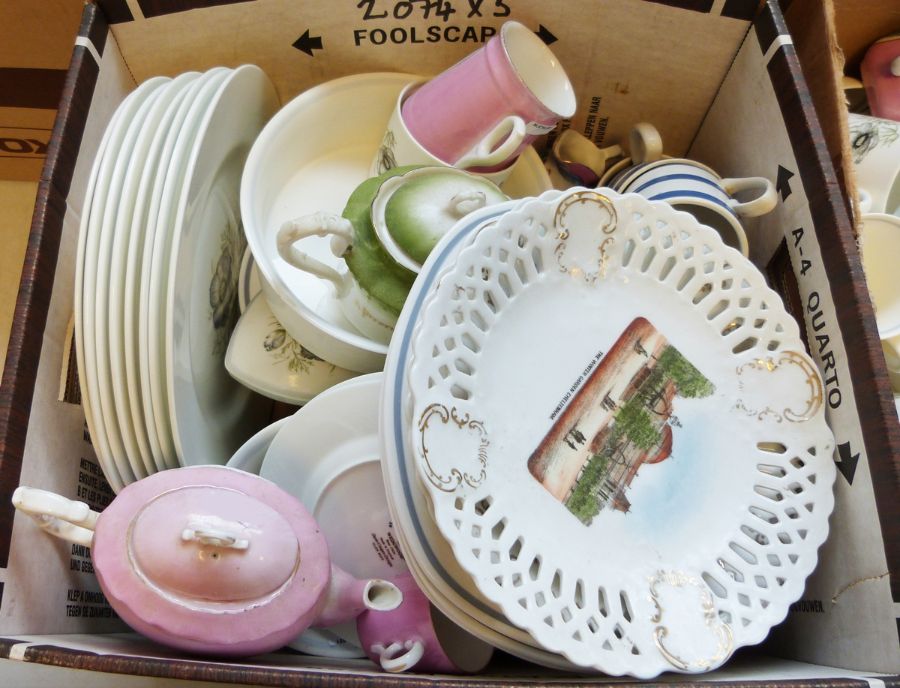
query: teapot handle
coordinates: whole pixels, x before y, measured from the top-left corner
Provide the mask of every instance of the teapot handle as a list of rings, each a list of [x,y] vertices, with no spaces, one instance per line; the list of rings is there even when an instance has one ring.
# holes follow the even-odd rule
[[[339,297],[344,295],[350,287],[351,281],[349,274],[342,274],[332,267],[294,247],[294,243],[305,237],[332,235],[331,250],[337,257],[341,257],[354,242],[354,234],[352,225],[347,219],[331,213],[319,212],[282,223],[277,233],[276,241],[278,253],[287,263],[300,270],[305,271],[331,282],[335,285]]]
[[[83,502],[71,500],[55,493],[35,488],[22,486],[17,488],[13,494],[12,501],[15,508],[31,516],[43,530],[59,538],[88,547],[91,545],[96,524],[100,514],[92,510]]]

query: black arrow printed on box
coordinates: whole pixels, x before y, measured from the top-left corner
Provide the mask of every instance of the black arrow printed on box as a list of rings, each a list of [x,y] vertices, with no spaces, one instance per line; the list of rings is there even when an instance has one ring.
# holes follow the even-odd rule
[[[792,192],[789,181],[795,174],[779,164],[778,168],[776,182],[776,191],[781,195],[782,203],[790,196]]]
[[[305,53],[311,57],[315,57],[313,50],[319,50],[323,49],[323,45],[321,36],[314,37],[310,36],[310,30],[307,29],[291,46]]]
[[[850,445],[849,441],[838,445],[838,450],[839,460],[835,459],[836,466],[840,472],[845,478],[850,485],[852,485],[855,474],[858,464],[860,453],[853,454]]]
[[[548,46],[558,40],[556,36],[549,31],[543,24],[539,24],[539,29],[535,32],[538,37]]]

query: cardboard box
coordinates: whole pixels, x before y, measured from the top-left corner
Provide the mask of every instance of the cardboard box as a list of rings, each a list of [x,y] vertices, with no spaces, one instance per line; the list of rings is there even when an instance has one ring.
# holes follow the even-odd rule
[[[726,176],[767,175],[778,182],[779,204],[774,212],[746,223],[754,260],[783,291],[808,329],[811,352],[822,370],[836,443],[838,505],[831,522],[834,535],[820,553],[822,563],[806,594],[760,654],[747,651],[713,675],[688,678],[732,685],[756,682],[808,685],[854,685],[867,674],[900,672],[896,619],[887,566],[896,556],[896,460],[900,447],[895,417],[888,413],[889,391],[848,211],[791,37],[776,0],[576,0],[553,4],[532,0],[446,0],[440,3],[369,0],[327,4],[297,3],[292,0],[220,1],[108,0],[86,8],[42,176],[0,397],[0,657],[102,671],[273,685],[423,685],[430,677],[380,675],[364,663],[336,663],[285,653],[227,663],[184,657],[127,634],[104,605],[86,553],[36,534],[32,523],[14,514],[8,498],[20,482],[75,496],[79,485],[94,484],[97,470],[80,405],[60,400],[60,376],[69,352],[75,248],[86,180],[104,128],[117,104],[141,81],[153,75],[253,62],[268,71],[284,103],[306,88],[345,74],[380,70],[435,73],[474,49],[509,17],[539,31],[569,71],[578,97],[578,113],[568,124],[601,143],[619,141],[635,121],[657,123],[670,154],[698,158]],[[456,685],[587,682],[500,657],[485,676],[454,680]],[[829,36],[828,4],[807,4],[810,19]],[[856,559],[879,560],[871,581],[858,581],[851,565]],[[100,507],[112,494],[98,485],[87,500]],[[846,591],[830,587],[848,574],[852,578]],[[588,682],[608,685],[609,677],[593,677]],[[824,665],[812,667],[771,655]],[[882,684],[900,681],[897,676],[880,677]]]
[[[71,53],[71,43],[76,34],[83,7],[83,0],[47,0],[38,3],[8,2],[0,6],[0,180],[37,181],[44,163]]]

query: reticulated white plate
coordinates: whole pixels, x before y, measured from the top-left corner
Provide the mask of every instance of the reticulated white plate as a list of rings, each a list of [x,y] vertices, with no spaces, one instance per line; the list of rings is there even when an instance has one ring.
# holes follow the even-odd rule
[[[190,152],[172,227],[172,239],[165,302],[164,354],[170,424],[179,461],[182,465],[213,463],[224,464],[238,447],[263,424],[269,406],[231,378],[224,367],[224,358],[230,335],[239,314],[237,297],[238,275],[245,242],[241,219],[238,193],[243,165],[255,137],[278,107],[276,90],[264,72],[256,65],[244,65],[231,72],[219,88],[200,123]]]
[[[803,349],[797,326],[754,266],[688,215],[635,196],[575,189],[554,200],[529,202],[486,228],[460,254],[420,316],[408,381],[414,402],[411,433],[419,476],[433,503],[436,524],[482,593],[548,650],[560,653],[579,666],[647,678],[664,671],[699,672],[721,665],[737,647],[760,642],[801,593],[828,530],[827,519],[833,505],[833,437],[824,420],[822,379]]]
[[[156,471],[167,469],[155,432],[149,432],[147,419],[144,414],[142,401],[143,391],[139,383],[136,321],[139,306],[136,286],[140,278],[141,253],[146,230],[148,191],[156,174],[161,147],[185,88],[200,75],[196,72],[189,72],[178,76],[164,88],[135,145],[135,151],[127,172],[116,222],[116,234],[112,250],[110,274],[109,329],[111,364],[114,370],[113,383],[114,398],[121,425],[125,423],[123,413],[130,417],[142,455],[149,456]]]
[[[163,365],[159,351],[161,303],[164,299],[160,294],[162,277],[159,273],[167,266],[161,258],[162,246],[170,229],[169,221],[162,219],[160,214],[167,196],[173,193],[172,185],[179,189],[183,166],[173,166],[173,157],[180,139],[189,135],[184,133],[189,125],[189,116],[199,118],[197,101],[202,92],[206,104],[216,88],[209,81],[224,79],[225,69],[213,68],[188,85],[178,103],[163,142],[152,186],[148,188],[149,202],[146,228],[140,253],[140,276],[136,297],[139,303],[136,311],[138,366],[144,414],[149,433],[154,435],[160,448],[164,463],[169,469],[179,466],[169,423],[164,388],[165,383]]]
[[[433,579],[418,565],[418,561],[410,556],[407,561],[410,570],[420,588],[434,605],[448,618],[457,625],[487,643],[514,656],[536,664],[563,671],[579,671],[579,667],[575,666],[560,655],[518,642],[486,625],[477,617],[472,617],[457,607],[445,596],[443,587],[435,584]],[[398,529],[397,535],[404,552],[411,551],[412,546],[403,534],[402,530]]]
[[[512,201],[471,213],[442,238],[430,255],[412,289],[398,321],[386,363],[384,391],[381,403],[381,438],[383,450],[383,475],[392,515],[410,567],[420,586],[446,615],[481,639],[526,660],[557,668],[573,668],[564,658],[535,647],[536,643],[528,633],[513,625],[484,598],[455,560],[450,548],[436,527],[425,496],[418,483],[411,445],[407,436],[412,412],[406,376],[414,327],[425,304],[434,296],[434,288],[460,251],[485,226],[524,201]],[[541,199],[552,199],[560,194],[556,190],[542,194]]]
[[[81,274],[75,277],[81,288],[81,302],[76,304],[76,329],[82,331],[76,340],[83,345],[83,367],[80,372],[85,380],[89,394],[86,399],[91,406],[88,424],[94,446],[102,465],[115,465],[119,476],[124,484],[135,481],[135,476],[126,456],[114,411],[101,394],[101,386],[109,377],[101,378],[95,333],[97,277],[100,248],[103,237],[103,224],[108,204],[118,204],[118,194],[110,191],[121,184],[121,177],[115,174],[118,162],[131,152],[122,150],[122,145],[132,120],[145,102],[167,79],[161,77],[145,81],[125,99],[117,110],[117,115],[108,127],[109,135],[103,156],[96,163],[99,168],[89,208],[85,207],[82,214],[87,220]],[[77,318],[79,309],[83,318]]]

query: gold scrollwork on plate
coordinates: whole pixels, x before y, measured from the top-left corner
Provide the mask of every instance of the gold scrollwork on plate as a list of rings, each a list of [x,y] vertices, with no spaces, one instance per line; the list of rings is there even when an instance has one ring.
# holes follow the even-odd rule
[[[649,621],[657,625],[653,633],[654,641],[661,654],[672,666],[682,671],[696,672],[709,670],[719,665],[729,656],[733,649],[733,636],[730,626],[719,618],[711,593],[701,580],[678,571],[659,571],[649,579],[650,598],[656,610]],[[672,633],[669,627],[662,624],[665,612],[661,603],[660,586],[670,586],[676,588],[694,588],[699,595],[700,610],[704,626],[715,636],[715,652],[710,656],[689,659],[675,654],[668,646],[667,639]]]
[[[582,277],[584,281],[591,284],[604,277],[609,256],[609,251],[615,242],[613,235],[617,227],[617,212],[611,200],[606,196],[595,191],[582,191],[567,196],[558,206],[554,216],[554,226],[557,230],[557,238],[558,242],[554,248],[554,253],[560,272]],[[602,239],[596,247],[596,259],[588,258],[584,267],[575,263],[584,262],[584,257],[576,255],[574,261],[569,258],[570,228],[565,217],[575,208],[581,208],[591,204],[597,212],[597,228],[601,233]]]
[[[817,370],[808,357],[794,351],[784,351],[779,354],[777,358],[769,357],[753,360],[739,366],[736,371],[739,378],[749,371],[760,371],[775,372],[785,366],[797,366],[802,373],[806,390],[803,406],[800,410],[785,408],[779,411],[768,405],[762,408],[750,408],[743,399],[739,399],[734,406],[737,410],[761,420],[770,416],[779,423],[785,420],[796,423],[810,420],[819,412],[824,402],[824,392],[822,382]],[[739,380],[739,389],[744,389],[744,381]]]
[[[420,454],[422,458],[426,476],[431,484],[445,492],[452,492],[464,484],[474,488],[479,486],[486,477],[487,449],[490,443],[487,437],[487,432],[482,422],[471,418],[469,413],[462,414],[454,407],[448,408],[440,403],[432,403],[423,410],[418,423],[420,443]],[[449,471],[449,476],[443,475],[432,466],[430,459],[430,450],[427,439],[427,431],[431,422],[436,419],[443,425],[451,423],[458,429],[473,431],[478,442],[477,457],[480,470],[475,476],[454,466]]]

